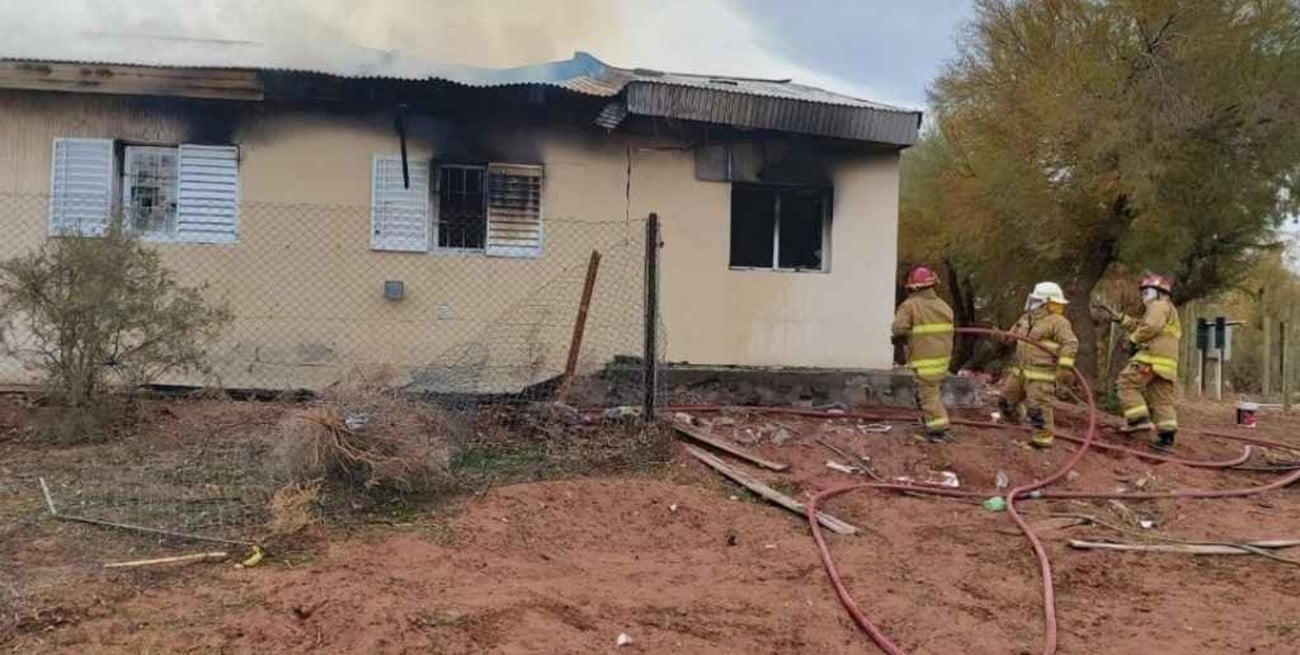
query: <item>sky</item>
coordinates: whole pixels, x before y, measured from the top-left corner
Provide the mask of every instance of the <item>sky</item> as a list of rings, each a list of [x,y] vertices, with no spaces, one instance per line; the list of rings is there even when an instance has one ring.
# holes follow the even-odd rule
[[[327,57],[338,42],[401,52],[410,57],[488,66],[505,66],[568,58],[574,51],[585,50],[612,64],[674,71],[786,78],[881,102],[918,108],[925,105],[926,87],[955,53],[954,36],[972,12],[966,0],[455,0],[1,0],[0,5],[0,56],[47,56],[99,47],[122,49],[120,37],[169,37],[255,42],[282,48],[304,58]]]

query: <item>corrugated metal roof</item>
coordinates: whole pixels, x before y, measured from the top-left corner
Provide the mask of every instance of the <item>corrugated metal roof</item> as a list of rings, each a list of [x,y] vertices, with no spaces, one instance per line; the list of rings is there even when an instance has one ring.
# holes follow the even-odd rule
[[[652,82],[658,84],[705,89],[712,91],[740,93],[746,95],[760,96],[882,110],[914,113],[915,110],[888,105],[832,92],[819,88],[796,83],[790,80],[756,79],[674,73],[648,75],[643,73],[634,77],[634,81]]]
[[[921,112],[882,104],[784,80],[761,79],[674,73],[612,67],[581,51],[568,60],[502,69],[494,69],[426,61],[391,52],[338,43],[305,45],[291,50],[261,43],[110,35],[0,53],[0,59],[72,63],[85,65],[104,64],[182,68],[233,69],[309,73],[348,78],[445,81],[473,87],[524,85],[550,85],[583,95],[612,98],[625,92],[628,113],[869,141],[904,146],[915,143]]]
[[[428,79],[430,63],[393,52],[361,47],[342,42],[306,42],[292,47],[245,41],[105,34],[45,43],[25,42],[21,45],[0,46],[0,59],[58,62],[92,65],[99,64],[148,66],[172,68],[219,68],[316,73],[352,78],[370,77],[415,80]]]
[[[893,109],[882,109],[866,104],[832,103],[769,95],[762,95],[733,90],[720,90],[634,81],[627,86],[627,105],[630,113],[762,129],[876,142],[904,146],[915,144],[919,127],[920,113]]]

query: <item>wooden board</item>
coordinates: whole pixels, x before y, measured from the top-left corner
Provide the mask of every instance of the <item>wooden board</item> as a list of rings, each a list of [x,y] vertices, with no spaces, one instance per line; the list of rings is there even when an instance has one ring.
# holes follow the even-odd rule
[[[696,447],[688,446],[687,450],[695,458],[716,471],[763,498],[801,516],[806,516],[806,510],[803,504],[742,472],[732,467],[717,457]],[[859,529],[850,524],[823,512],[818,512],[817,519],[822,526],[838,534],[849,535],[855,534]]]
[[[228,556],[226,552],[209,552],[188,555],[123,562],[105,563],[102,568],[131,568],[167,564],[181,564],[224,559]]]
[[[1084,550],[1103,550],[1149,552],[1215,555],[1244,555],[1257,554],[1250,550],[1229,545],[1207,544],[1161,544],[1094,542],[1078,540],[1070,540],[1069,545],[1074,548]],[[1298,542],[1277,540],[1248,543],[1243,545],[1255,549],[1278,549],[1294,547]]]
[[[119,65],[0,61],[0,88],[134,95],[149,95],[258,101],[265,96],[256,71]]]
[[[764,459],[723,441],[694,427],[685,425],[679,422],[673,422],[674,429],[682,435],[692,440],[764,468],[775,471],[784,471],[789,469],[789,465]]]

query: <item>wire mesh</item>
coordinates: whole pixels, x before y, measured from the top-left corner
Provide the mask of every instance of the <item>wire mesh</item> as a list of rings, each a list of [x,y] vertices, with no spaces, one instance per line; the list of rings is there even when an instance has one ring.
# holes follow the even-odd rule
[[[94,236],[115,219],[155,250],[180,284],[200,287],[207,302],[228,306],[233,318],[205,348],[204,371],[172,371],[152,383],[219,390],[324,391],[359,369],[388,369],[397,389],[427,397],[453,410],[470,412],[483,403],[562,402],[572,406],[639,405],[645,390],[646,219],[598,221],[545,217],[539,251],[496,257],[485,248],[441,248],[435,240],[420,252],[381,250],[375,246],[375,207],[261,203],[212,206],[216,222],[230,227],[228,237],[196,236],[193,202],[186,222],[177,219],[169,194],[139,189],[109,217],[103,211],[114,203],[99,197],[0,194],[0,262],[31,253],[56,236]],[[202,433],[128,441],[111,451],[114,461],[57,461],[47,468],[53,499],[61,512],[96,519],[231,539],[247,538],[266,519],[265,504],[274,479],[262,473],[271,419],[212,416]],[[40,383],[43,346],[21,315],[4,315],[0,353],[0,384]],[[600,255],[580,343],[573,339],[593,251]],[[575,376],[564,377],[572,348],[577,348]],[[150,153],[142,152],[135,171],[147,171]],[[662,358],[665,335],[662,327],[654,331]]]

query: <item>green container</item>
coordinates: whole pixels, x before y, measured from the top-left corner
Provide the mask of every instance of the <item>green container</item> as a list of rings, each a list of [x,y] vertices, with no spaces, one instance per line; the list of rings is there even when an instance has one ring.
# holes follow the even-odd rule
[[[1005,498],[998,496],[994,496],[985,500],[982,504],[985,509],[992,512],[1000,512],[1005,511],[1007,506]]]

